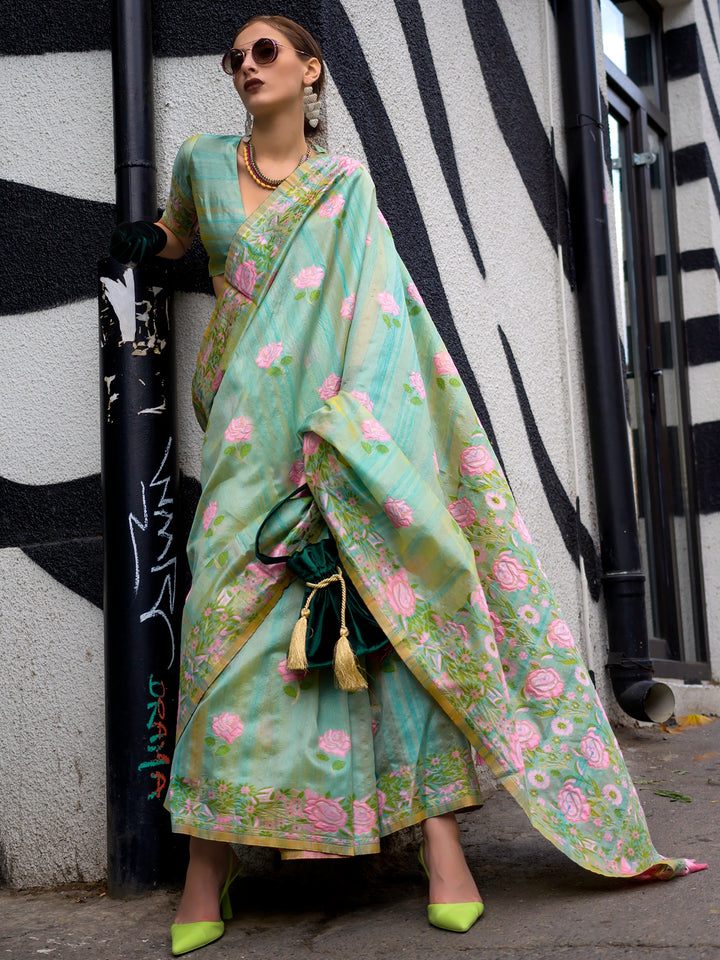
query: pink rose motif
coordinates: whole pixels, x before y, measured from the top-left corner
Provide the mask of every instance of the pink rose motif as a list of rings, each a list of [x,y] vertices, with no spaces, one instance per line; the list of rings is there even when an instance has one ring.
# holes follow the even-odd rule
[[[363,421],[361,425],[361,429],[366,440],[375,441],[389,441],[391,437],[380,424],[376,419],[372,418]]]
[[[217,501],[211,501],[204,511],[202,523],[205,531],[209,529],[216,515],[218,506]]]
[[[529,673],[525,682],[524,691],[526,695],[538,699],[553,699],[558,697],[562,694],[564,687],[562,679],[554,668],[547,667],[545,668],[537,668]]]
[[[340,317],[349,321],[349,322],[353,320],[356,298],[356,294],[352,293],[345,298],[342,302],[340,312]]]
[[[588,820],[590,816],[590,807],[586,797],[580,789],[571,784],[567,784],[559,791],[557,799],[558,805],[565,818],[571,823],[584,822]]]
[[[477,514],[468,498],[464,497],[455,501],[448,506],[448,511],[462,529],[472,525],[476,521]]]
[[[339,757],[344,758],[351,746],[351,740],[347,733],[343,730],[335,730],[329,729],[319,737],[319,749],[326,753],[335,755]]]
[[[461,472],[465,475],[480,475],[492,473],[495,469],[495,464],[489,450],[483,446],[470,446],[463,450],[460,457],[460,466]]]
[[[586,759],[589,767],[596,769],[603,769],[609,767],[609,756],[602,740],[595,730],[595,728],[590,728],[581,741],[581,752]]]
[[[512,521],[513,526],[517,529],[520,534],[522,540],[528,543],[532,543],[532,540],[528,530],[519,511],[516,509]]]
[[[490,617],[493,624],[494,638],[499,644],[505,638],[506,632],[505,628],[500,620],[495,613],[491,611],[490,613]]]
[[[306,672],[288,670],[287,665],[287,658],[283,658],[278,665],[277,670],[285,684],[290,684],[298,681],[304,678]]]
[[[350,394],[355,399],[364,407],[371,413],[375,405],[366,392],[357,390],[350,391]]]
[[[385,217],[382,212],[378,209],[378,218],[379,220],[383,225],[384,226],[389,229],[389,226],[387,221]]]
[[[281,355],[283,347],[282,341],[269,343],[261,349],[255,361],[258,366],[265,369],[269,368]]]
[[[305,791],[308,799],[305,809],[305,816],[316,828],[320,833],[335,833],[344,827],[347,822],[347,815],[338,801],[313,795],[310,791]]]
[[[321,399],[327,400],[339,393],[341,384],[341,377],[336,374],[331,374],[326,377],[318,391]]]
[[[470,596],[471,604],[486,613],[489,613],[489,609],[484,591],[482,586],[479,582]]]
[[[528,772],[528,780],[531,785],[537,789],[546,789],[550,784],[549,778],[541,769],[534,769]]]
[[[410,617],[414,612],[416,604],[416,596],[409,582],[406,570],[402,567],[397,573],[388,579],[384,587],[386,598],[393,611],[400,616]]]
[[[245,442],[250,438],[253,429],[253,425],[249,418],[242,416],[232,420],[228,426],[224,435],[226,440],[231,443]]]
[[[409,377],[410,382],[412,386],[417,392],[421,399],[426,399],[426,391],[423,379],[419,371],[411,371]]]
[[[574,640],[565,621],[561,619],[556,619],[552,621],[548,630],[547,639],[550,644],[570,649],[574,649]]]
[[[518,610],[518,616],[525,621],[533,625],[538,623],[540,618],[538,611],[530,604],[522,605]]]
[[[408,296],[422,306],[425,304],[419,292],[417,287],[414,282],[410,282],[407,288]]]
[[[446,350],[435,354],[433,358],[433,361],[437,374],[441,376],[446,375],[457,376],[457,370],[453,361],[450,355]]]
[[[559,736],[568,736],[573,732],[574,728],[573,722],[561,717],[556,717],[551,722],[552,731]]]
[[[320,286],[322,280],[325,274],[321,267],[313,265],[302,269],[297,276],[293,278],[295,284],[298,289],[316,288]]]
[[[527,586],[527,576],[518,560],[505,550],[496,560],[493,565],[493,577],[502,590],[513,591],[521,589]]]
[[[395,528],[407,527],[411,525],[413,521],[413,512],[409,505],[402,499],[395,499],[388,497],[384,503],[383,508]]]
[[[388,291],[381,291],[377,298],[383,312],[396,316],[400,313],[400,308],[392,294]]]
[[[235,279],[237,288],[248,298],[252,297],[253,290],[257,280],[257,270],[255,262],[251,260],[246,260],[241,264],[236,272]]]
[[[360,801],[353,801],[353,818],[354,834],[360,834],[369,833],[376,827],[377,817],[375,812],[366,802]]]
[[[516,734],[519,747],[523,750],[530,750],[535,748],[540,742],[540,734],[535,724],[528,720],[523,719],[516,722]]]
[[[244,726],[239,717],[228,712],[224,712],[219,715],[212,718],[212,728],[216,736],[220,737],[228,743],[231,743],[242,734]]]
[[[303,460],[299,459],[293,463],[288,476],[291,482],[296,486],[302,485],[305,481],[304,464]]]
[[[433,461],[436,473],[440,474],[440,470],[436,451],[433,451]]]
[[[360,162],[353,158],[345,156],[340,156],[337,161],[339,166],[344,172],[346,176],[349,176],[362,166]]]
[[[345,203],[345,198],[341,195],[337,194],[330,197],[319,207],[318,212],[321,217],[336,217],[342,210]]]
[[[303,453],[307,456],[315,454],[320,446],[321,438],[313,432],[309,432],[303,435]]]

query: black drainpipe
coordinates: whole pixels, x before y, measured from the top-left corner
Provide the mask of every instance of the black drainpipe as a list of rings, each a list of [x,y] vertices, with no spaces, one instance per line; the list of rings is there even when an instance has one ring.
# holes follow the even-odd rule
[[[593,0],[556,0],[556,13],[567,143],[569,200],[594,478],[609,641],[608,671],[620,707],[634,719],[662,722],[674,713],[674,697],[668,685],[652,680],[653,669],[650,661],[636,510],[625,402],[625,382],[617,326],[607,210],[603,141],[605,134],[601,109],[596,57]]]
[[[102,478],[104,513],[104,585],[108,890],[111,896],[128,896],[152,888],[176,870],[175,852],[163,803],[167,787],[174,736],[178,666],[178,618],[182,601],[176,596],[178,545],[175,529],[178,510],[174,381],[169,290],[161,264],[134,269],[108,258],[99,263]],[[152,77],[151,6],[149,0],[112,0],[112,49],[117,220],[157,219]]]

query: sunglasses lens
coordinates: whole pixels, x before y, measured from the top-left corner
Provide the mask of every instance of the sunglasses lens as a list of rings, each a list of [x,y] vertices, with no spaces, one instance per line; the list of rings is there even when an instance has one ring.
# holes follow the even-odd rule
[[[278,48],[274,41],[268,38],[259,39],[253,46],[252,51],[253,58],[258,65],[265,65],[274,61],[277,55]]]
[[[222,59],[222,68],[227,75],[232,76],[241,68],[245,55],[242,50],[232,49],[226,52]]]

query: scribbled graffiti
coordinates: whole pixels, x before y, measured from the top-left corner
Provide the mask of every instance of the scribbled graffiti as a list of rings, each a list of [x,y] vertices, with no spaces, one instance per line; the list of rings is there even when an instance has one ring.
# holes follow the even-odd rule
[[[148,800],[161,799],[167,783],[167,771],[159,768],[169,768],[171,760],[169,754],[170,750],[167,745],[168,737],[168,730],[165,722],[165,700],[166,690],[164,682],[160,680],[155,680],[152,673],[148,680],[148,690],[150,699],[147,705],[148,713],[147,730],[151,732],[146,745],[146,752],[152,756],[138,765],[138,771],[149,771],[149,777],[154,783],[154,788],[147,796]]]

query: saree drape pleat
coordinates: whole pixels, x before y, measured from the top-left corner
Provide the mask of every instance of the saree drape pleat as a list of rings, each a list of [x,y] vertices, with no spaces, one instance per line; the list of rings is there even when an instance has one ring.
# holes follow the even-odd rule
[[[177,752],[168,802],[177,829],[258,843],[342,853],[376,849],[378,835],[445,809],[480,802],[467,743],[523,807],[534,826],[581,866],[608,875],[637,875],[653,867],[668,877],[686,871],[685,860],[663,860],[651,844],[640,803],[611,729],[535,554],[531,539],[452,361],[395,247],[366,171],[349,158],[320,155],[304,163],[239,229],[227,257],[225,288],[203,342],[193,385],[198,418],[205,429],[201,501],[188,545],[194,583],[185,608]],[[283,659],[303,593],[284,565],[263,566],[253,555],[257,526],[277,502],[305,481],[314,501],[289,503],[274,541],[285,554],[332,531],[343,566],[395,650],[387,660],[367,658],[370,691],[347,695],[332,686],[331,673],[288,676]]]

